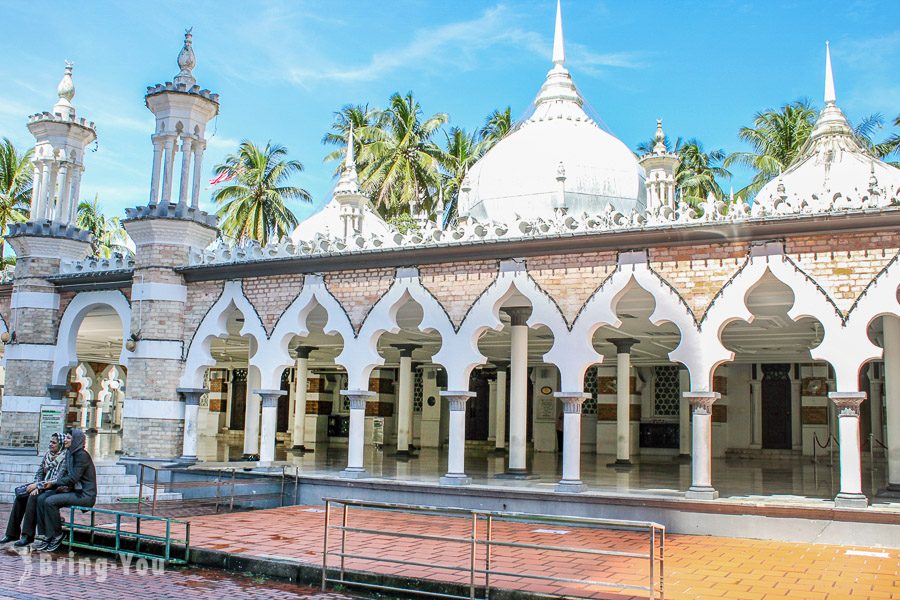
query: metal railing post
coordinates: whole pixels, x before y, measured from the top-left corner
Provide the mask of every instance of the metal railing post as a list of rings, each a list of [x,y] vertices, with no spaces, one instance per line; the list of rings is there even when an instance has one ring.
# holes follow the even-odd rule
[[[660,549],[659,553],[660,559],[659,577],[660,583],[660,599],[664,600],[664,570],[665,552],[664,548],[665,542],[665,530],[664,527],[661,531],[660,540]]]
[[[144,464],[140,462],[139,467],[139,489],[137,507],[137,512],[140,513],[143,494],[144,480]]]
[[[490,580],[491,562],[492,540],[492,524],[493,516],[489,514],[487,517],[486,531],[485,558],[485,600],[488,600],[490,593]]]
[[[656,534],[655,528],[651,526],[649,529],[650,538],[649,557],[649,579],[650,597],[652,598],[655,594],[655,532]]]
[[[346,543],[348,516],[348,504],[343,504],[342,524],[341,531],[341,545],[340,568],[340,579],[343,583],[345,576],[345,565]]]
[[[326,499],[325,502],[325,508],[323,544],[322,580],[321,583],[323,593],[326,589],[327,571],[328,542],[329,534],[331,501]]]
[[[156,505],[157,501],[158,482],[159,474],[159,470],[154,468],[154,484],[152,505],[151,514],[153,516],[155,516]]]
[[[294,499],[293,504],[295,505],[299,504],[298,494],[299,474],[299,467],[295,466],[294,483]]]
[[[478,515],[474,511],[472,514],[471,535],[470,562],[470,599],[475,600],[475,573],[477,530],[477,523]]]
[[[231,470],[231,490],[230,505],[229,512],[233,512],[234,508],[235,484],[235,473],[236,471],[233,467]]]
[[[284,501],[285,479],[285,467],[283,464],[281,474],[281,483],[280,502],[280,506],[284,508]]]

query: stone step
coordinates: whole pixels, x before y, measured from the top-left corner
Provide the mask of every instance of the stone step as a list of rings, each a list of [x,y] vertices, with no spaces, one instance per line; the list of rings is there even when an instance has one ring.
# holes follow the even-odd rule
[[[135,499],[137,495],[135,486],[134,493],[130,494],[118,494],[114,495],[104,494],[98,495],[96,505],[122,504],[120,510],[127,512],[133,512],[136,508],[136,503],[132,502],[122,502],[123,499]],[[157,494],[157,502],[164,501],[172,501],[181,499],[181,493],[160,493]],[[11,503],[14,498],[14,493],[0,492],[0,503]],[[152,501],[152,491],[145,493],[143,497],[146,502]]]
[[[0,473],[24,473],[33,474],[36,470],[39,464],[40,460],[36,460],[30,463],[24,463],[20,462],[3,464],[0,468]],[[95,464],[95,469],[98,475],[104,474],[113,475],[125,475],[126,471],[125,466],[111,463],[103,463]]]
[[[102,481],[97,486],[99,494],[127,494],[133,492],[136,496],[138,487],[136,483],[114,484],[107,484]],[[21,484],[12,482],[0,483],[0,492],[7,493],[11,493]]]
[[[12,482],[18,485],[31,482],[34,474],[30,472],[16,473],[9,473],[0,471],[0,485],[5,483]],[[101,473],[97,477],[108,484],[136,484],[137,480],[134,475],[120,474],[113,475]]]

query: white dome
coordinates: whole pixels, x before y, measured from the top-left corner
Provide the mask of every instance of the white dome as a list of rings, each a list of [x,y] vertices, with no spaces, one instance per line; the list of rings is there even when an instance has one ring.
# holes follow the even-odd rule
[[[552,216],[555,209],[564,208],[571,214],[598,214],[610,205],[626,215],[633,209],[643,212],[646,206],[645,174],[633,152],[621,141],[599,127],[582,109],[582,98],[564,65],[565,59],[560,9],[558,3],[552,67],[535,101],[533,114],[493,148],[472,167],[462,185],[457,213],[462,217],[505,223],[512,223],[518,218],[544,218]]]

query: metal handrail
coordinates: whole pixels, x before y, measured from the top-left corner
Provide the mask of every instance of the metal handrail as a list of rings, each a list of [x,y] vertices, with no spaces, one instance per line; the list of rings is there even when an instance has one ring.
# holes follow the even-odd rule
[[[403,592],[435,597],[464,600],[487,599],[491,593],[491,576],[506,576],[560,583],[568,583],[647,592],[649,598],[664,598],[664,560],[665,526],[652,522],[541,515],[523,513],[449,508],[382,502],[325,498],[325,515],[321,585],[323,592],[329,583],[356,586],[392,592]],[[514,572],[491,567],[492,549],[497,547],[529,549],[596,556],[611,556],[647,560],[649,564],[648,585],[563,577],[527,572]],[[645,532],[648,536],[648,551],[644,553],[581,547],[551,546],[495,539],[494,526],[498,522],[567,525],[588,528]],[[468,572],[468,594],[406,589],[390,585],[354,580],[347,577],[346,559],[425,567],[454,572]],[[352,553],[347,548],[348,534],[361,534],[469,545],[468,566],[429,563],[412,560],[356,553],[361,549],[355,548]],[[366,509],[471,519],[470,536],[461,537],[457,534],[444,536],[396,531],[349,525],[349,511],[350,507]],[[330,534],[332,530],[340,532],[340,551],[329,550]],[[340,525],[330,523],[334,504],[342,507]],[[329,576],[328,556],[339,558],[339,565],[331,570],[338,574]],[[477,551],[479,547],[484,547],[484,566],[478,564]],[[479,536],[479,522],[485,525],[483,534]],[[544,594],[548,596],[567,597],[556,594]],[[483,596],[476,595],[482,589]]]
[[[825,444],[822,444],[819,440],[817,432],[813,432],[814,437],[813,440],[813,463],[818,464],[817,448],[828,448],[829,452],[829,465],[834,466],[833,450],[835,446],[840,447],[840,444],[838,440],[832,433],[828,433]]]
[[[158,490],[168,491],[180,489],[205,488],[211,487],[215,488],[215,495],[208,498],[197,498],[196,501],[215,501],[215,513],[218,514],[220,505],[227,501],[229,511],[233,511],[236,495],[236,485],[267,484],[272,483],[271,477],[258,477],[246,478],[238,480],[235,475],[239,471],[244,471],[245,467],[217,467],[211,470],[216,473],[215,479],[202,481],[190,481],[178,482],[174,480],[159,482],[159,472],[168,471],[174,474],[184,469],[180,467],[159,467],[144,463],[139,463],[139,489],[137,509],[141,513],[141,504],[145,503],[143,490],[146,486],[152,488],[152,495],[150,499],[150,514],[155,515],[158,502],[171,502],[164,500],[158,500]],[[288,476],[289,465],[281,465],[280,482],[281,487],[279,493],[265,494],[256,494],[252,497],[256,500],[279,497],[280,505],[284,507],[285,480]],[[299,467],[293,467],[294,489],[294,495],[296,499],[299,479]],[[153,472],[153,483],[146,483],[145,468]],[[221,488],[230,488],[227,495],[221,494]],[[183,503],[191,501],[181,499],[173,502]]]

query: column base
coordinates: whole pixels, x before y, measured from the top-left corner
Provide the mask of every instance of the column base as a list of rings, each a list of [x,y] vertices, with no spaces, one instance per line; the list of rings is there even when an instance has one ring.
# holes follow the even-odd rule
[[[527,480],[540,479],[540,476],[533,474],[526,469],[507,469],[505,473],[496,474],[494,477],[498,479]]]
[[[618,459],[614,462],[606,465],[608,468],[612,468],[616,470],[620,470],[624,471],[631,470],[635,466],[630,460],[624,459]]]
[[[296,454],[313,453],[315,452],[314,449],[305,447],[304,445],[295,445],[290,448],[291,452]]]
[[[691,486],[685,494],[685,498],[699,500],[714,500],[719,497],[719,493],[715,488],[708,486]]]
[[[259,461],[260,459],[260,455],[256,454],[244,453],[242,456],[241,460],[246,461]]]
[[[177,462],[180,464],[195,464],[201,462],[196,455],[183,455],[177,458]]]
[[[349,479],[359,479],[368,477],[368,473],[364,468],[358,467],[350,468],[348,467],[340,472],[339,475],[340,478]]]
[[[587,486],[580,480],[560,480],[555,489],[556,492],[567,493],[580,493],[586,490]]]
[[[506,449],[504,448],[499,447],[495,447],[490,453],[490,455],[495,456],[506,456],[508,453]]]
[[[862,494],[851,494],[839,493],[834,500],[836,508],[868,508],[868,500],[866,496]]]
[[[673,462],[684,464],[691,463],[692,459],[690,454],[679,454],[672,458]]]
[[[440,485],[449,486],[465,486],[471,484],[471,478],[463,474],[451,474],[449,473],[441,477],[439,481]]]

